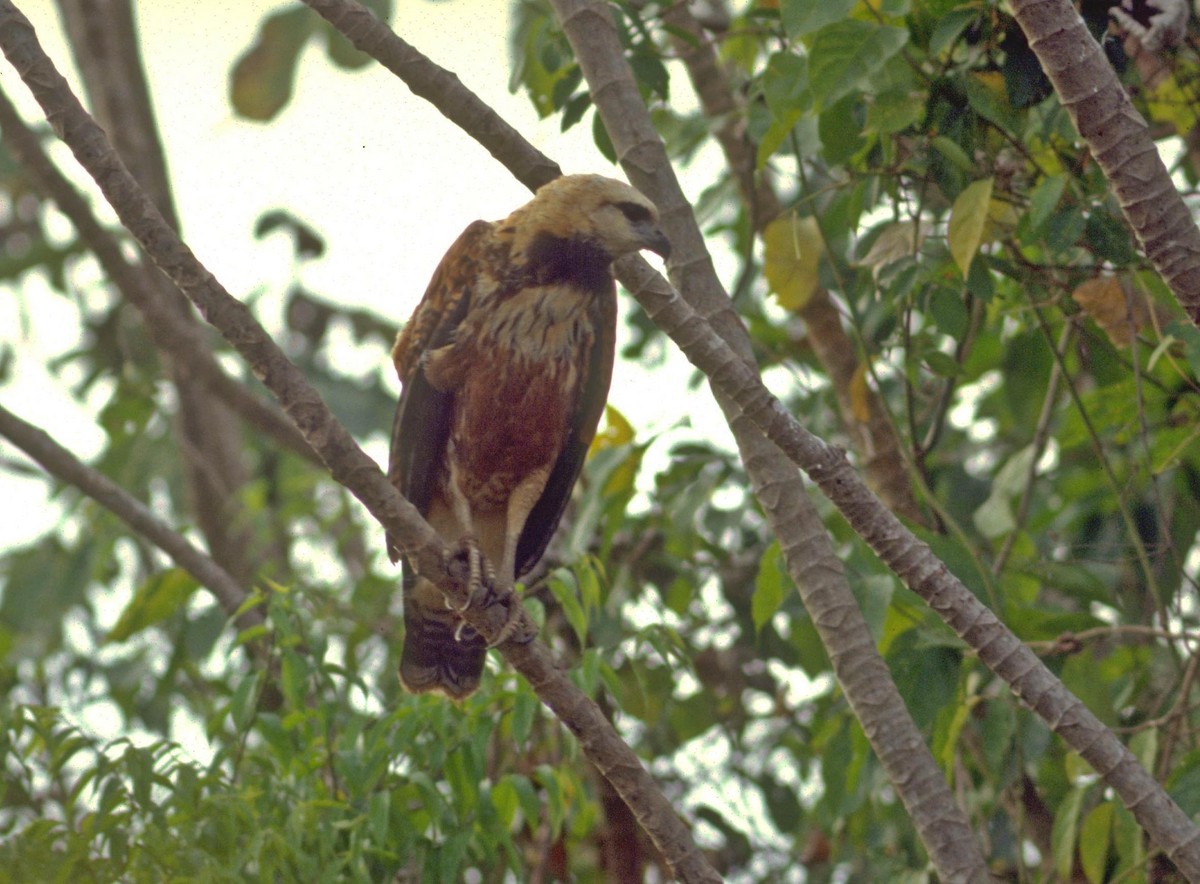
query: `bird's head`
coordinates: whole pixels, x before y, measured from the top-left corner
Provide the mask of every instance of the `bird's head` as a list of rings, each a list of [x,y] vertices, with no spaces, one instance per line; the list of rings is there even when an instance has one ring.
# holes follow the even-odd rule
[[[514,212],[500,227],[513,235],[513,247],[519,253],[526,253],[537,240],[547,237],[563,240],[581,240],[597,246],[612,259],[646,248],[665,258],[669,256],[670,244],[658,225],[658,212],[654,204],[638,191],[623,182],[597,174],[563,176],[548,183],[538,190],[533,200]]]

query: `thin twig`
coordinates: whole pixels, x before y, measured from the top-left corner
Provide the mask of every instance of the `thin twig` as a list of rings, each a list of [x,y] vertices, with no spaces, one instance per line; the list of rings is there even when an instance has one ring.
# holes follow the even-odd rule
[[[1048,442],[1050,426],[1057,404],[1059,388],[1063,373],[1061,355],[1053,362],[1048,380],[1046,392],[1031,444],[1033,449],[1014,520],[1014,526],[1007,536],[991,567],[992,576],[998,577],[1003,571],[1017,538],[1023,530],[1028,514],[1037,477],[1038,466]],[[1075,325],[1068,322],[1061,333],[1057,348],[1059,354],[1065,354],[1072,338]]]

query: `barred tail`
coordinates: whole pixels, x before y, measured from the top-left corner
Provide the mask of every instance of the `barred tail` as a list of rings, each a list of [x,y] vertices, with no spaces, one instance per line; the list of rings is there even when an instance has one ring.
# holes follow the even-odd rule
[[[482,673],[487,649],[483,638],[466,626],[456,639],[459,621],[450,610],[424,602],[430,595],[420,589],[432,590],[440,600],[440,594],[430,583],[418,579],[427,586],[418,586],[416,592],[406,594],[404,607],[405,633],[400,668],[400,678],[405,688],[414,693],[439,691],[454,699],[464,699],[478,687]]]

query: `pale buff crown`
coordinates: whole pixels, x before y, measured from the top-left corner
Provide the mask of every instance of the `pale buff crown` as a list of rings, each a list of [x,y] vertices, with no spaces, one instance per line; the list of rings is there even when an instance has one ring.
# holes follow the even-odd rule
[[[642,249],[649,249],[665,257],[669,252],[669,244],[658,226],[658,211],[652,202],[630,185],[612,178],[593,174],[562,176],[541,187],[531,201],[516,210],[496,226],[501,237],[511,237],[514,256],[523,255],[532,241],[539,236],[548,235],[565,239],[583,239],[595,242],[614,258]]]

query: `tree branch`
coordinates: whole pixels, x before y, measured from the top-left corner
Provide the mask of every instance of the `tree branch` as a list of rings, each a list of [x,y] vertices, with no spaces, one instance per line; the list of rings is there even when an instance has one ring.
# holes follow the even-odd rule
[[[0,89],[0,137],[23,166],[37,189],[54,202],[72,223],[107,275],[125,298],[139,310],[151,337],[158,348],[187,363],[193,376],[251,425],[311,462],[319,463],[318,457],[292,424],[279,409],[250,390],[240,381],[228,375],[202,340],[199,326],[181,319],[178,313],[164,308],[161,298],[147,288],[145,272],[127,260],[118,241],[97,219],[86,201],[46,155],[36,134],[26,126],[4,92]]]
[[[6,438],[58,479],[77,488],[110,511],[136,532],[158,547],[213,595],[228,617],[234,616],[247,597],[245,589],[210,557],[190,544],[184,537],[158,518],[143,504],[106,476],[79,460],[42,430],[28,423],[0,405],[0,435]],[[237,615],[236,621],[240,629],[262,625],[265,621],[261,608],[254,608]]]
[[[990,881],[986,863],[969,823],[911,717],[872,638],[826,530],[793,464],[746,420],[726,389],[715,394],[736,436],[757,497],[781,545],[785,561],[829,655],[839,684],[903,803],[941,879],[951,881]],[[659,205],[686,202],[625,57],[608,5],[587,0],[552,0],[618,155],[638,154],[637,167],[626,167],[632,181]],[[689,271],[672,273],[676,286],[694,310],[730,316],[734,308],[715,273],[693,212],[673,213],[663,226],[673,245],[673,257]],[[739,321],[724,324],[722,338],[747,369],[758,377],[748,333]],[[717,107],[730,105],[716,94],[712,71],[717,62],[693,52],[689,69],[706,74],[708,103]],[[745,194],[761,212],[780,211],[777,199],[764,182]],[[702,38],[703,34],[683,6],[668,12],[669,23]],[[723,145],[735,174],[748,160],[728,132]],[[826,294],[827,316],[844,340],[840,321]],[[676,242],[697,243],[698,252],[674,246]],[[845,339],[844,347],[853,362],[853,349]],[[752,177],[742,188],[754,186]]]
[[[1200,326],[1200,231],[1175,187],[1149,133],[1148,126],[1132,104],[1123,86],[1073,5],[1067,0],[1012,0],[1012,12],[1072,120],[1111,185],[1127,221],[1131,225],[1145,253],[1196,326]]]
[[[406,501],[336,420],[311,386],[241,303],[234,299],[200,263],[168,224],[116,155],[101,128],[86,113],[40,46],[30,23],[9,0],[0,0],[0,48],[39,102],[50,124],[97,183],[121,220],[155,262],[234,347],[273,394],[339,483],[345,485],[393,537],[419,574],[435,583],[458,608],[466,607],[466,576],[449,572],[445,545],[412,505]],[[500,651],[578,738],[582,750],[624,798],[676,874],[684,881],[711,882],[720,880],[693,842],[688,831],[631,749],[620,740],[597,706],[569,681],[541,642],[519,644],[509,641]],[[496,606],[467,608],[464,619],[487,639],[498,635],[508,613]],[[528,627],[528,615],[521,609],[520,616]]]

